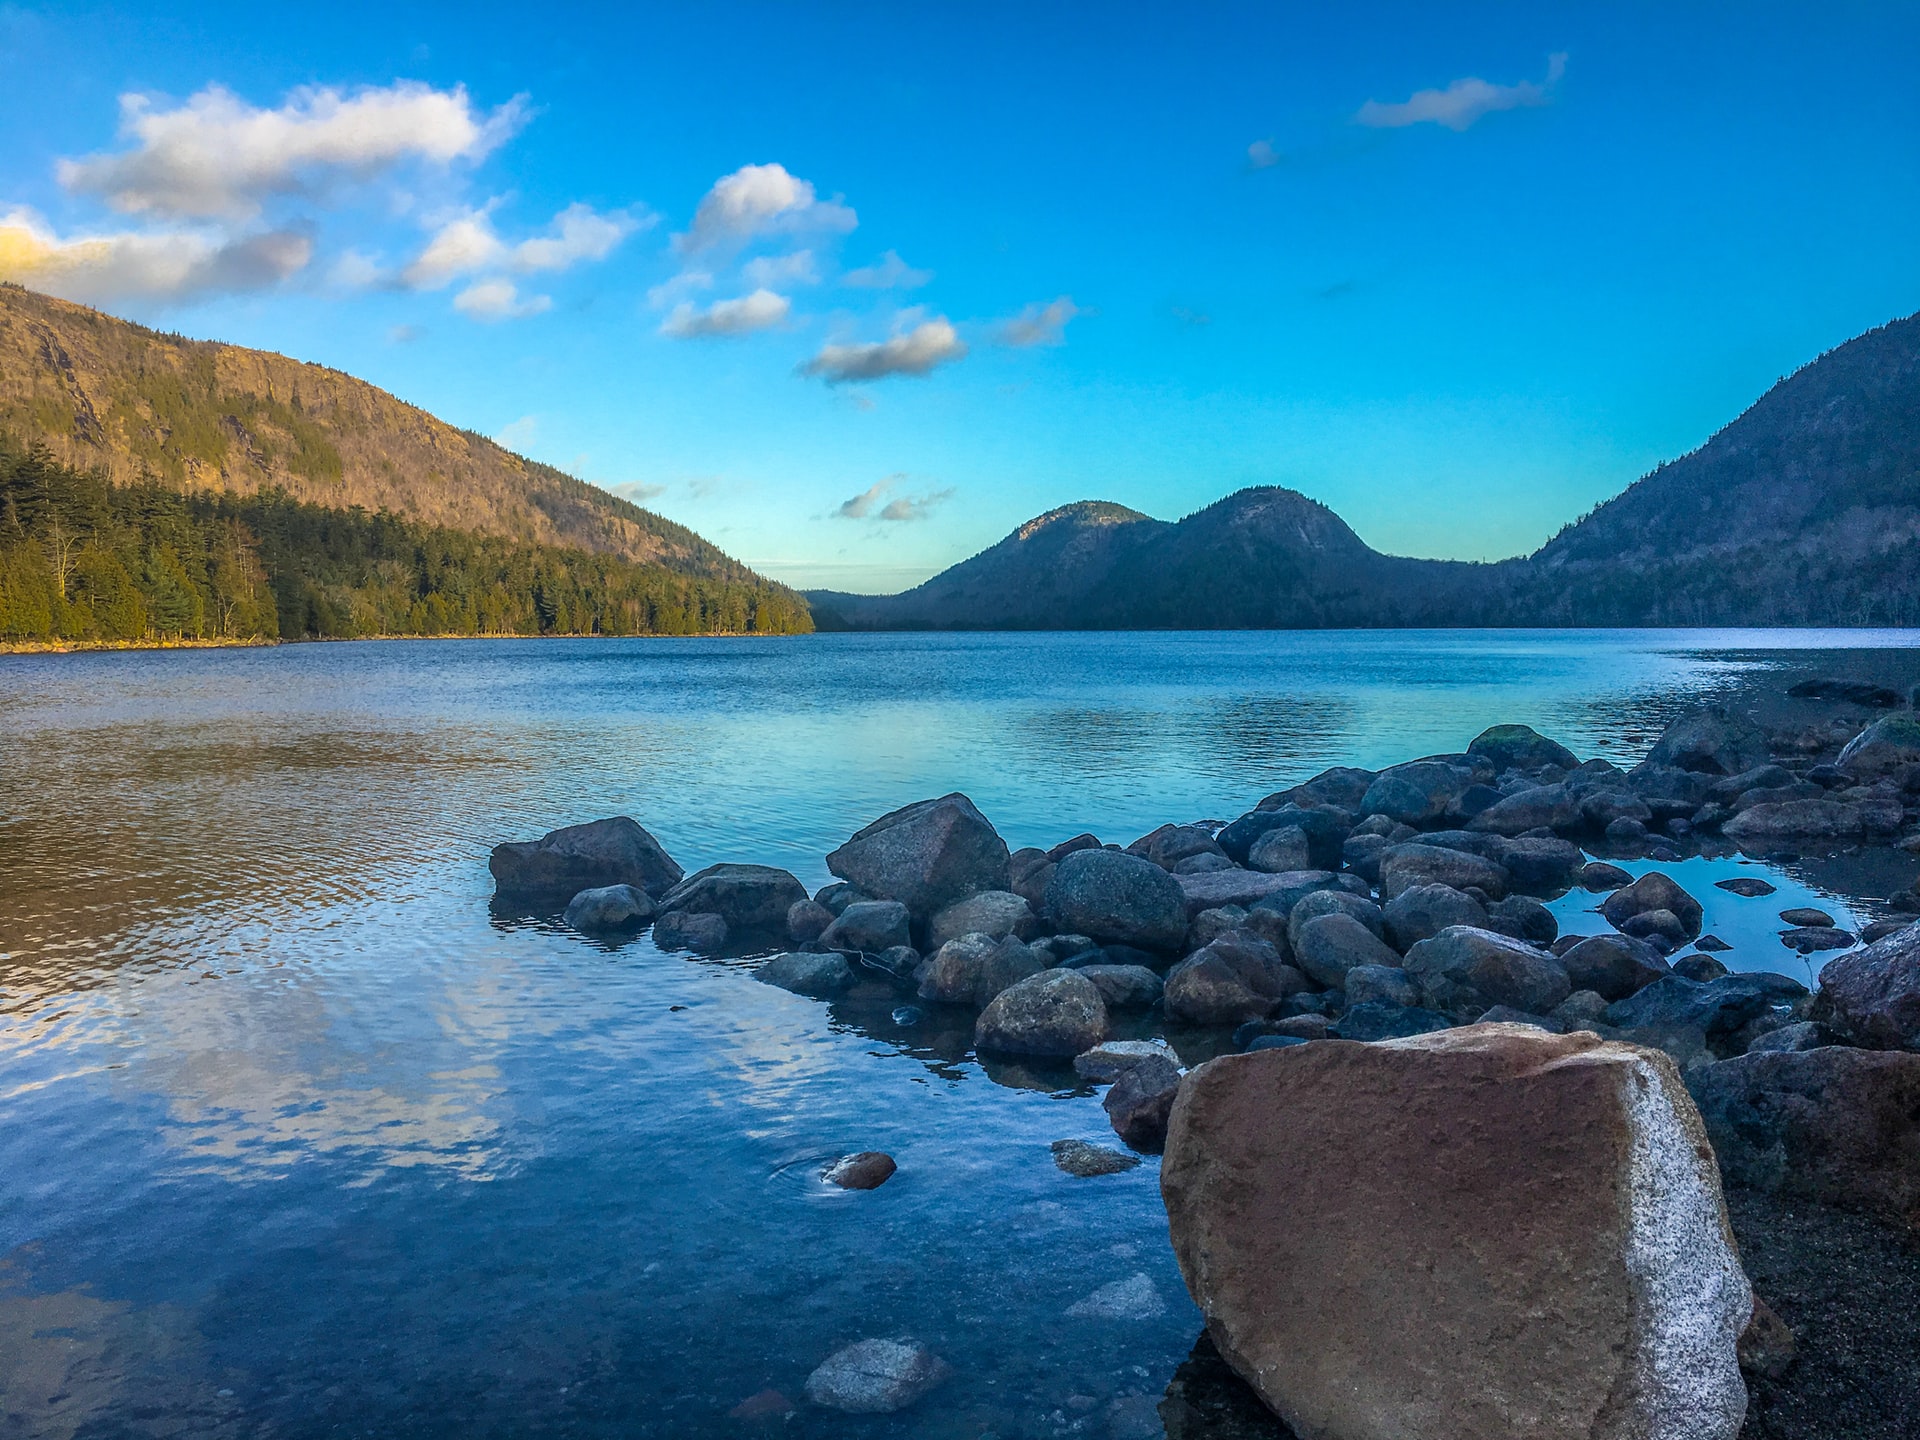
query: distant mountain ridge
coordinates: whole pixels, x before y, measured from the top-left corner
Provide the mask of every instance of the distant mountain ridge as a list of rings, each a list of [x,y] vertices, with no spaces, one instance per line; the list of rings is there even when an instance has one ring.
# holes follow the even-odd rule
[[[1101,501],[1068,505],[1026,523],[993,547],[896,597],[807,591],[819,629],[1354,628],[1411,626],[1920,625],[1920,315],[1882,326],[1829,352],[1780,382],[1701,448],[1656,470],[1560,533],[1532,556],[1484,564],[1394,557],[1372,550],[1331,510],[1291,490],[1266,486],[1241,491],[1174,523]]]

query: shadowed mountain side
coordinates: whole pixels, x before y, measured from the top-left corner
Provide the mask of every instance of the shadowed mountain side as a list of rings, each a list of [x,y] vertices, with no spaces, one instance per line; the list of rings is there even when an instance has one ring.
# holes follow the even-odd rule
[[[1088,502],[1049,512],[975,557],[896,597],[808,592],[819,628],[1313,628],[1417,626],[1920,625],[1920,317],[1908,317],[1850,341],[1782,381],[1700,449],[1655,471],[1565,530],[1533,556],[1484,564],[1389,557],[1370,549],[1334,512],[1288,489],[1246,489],[1176,523],[1159,522],[1122,507]]]
[[[759,577],[689,530],[545,465],[523,458],[343,373],[267,352],[166,334],[12,285],[0,285],[0,429],[80,470],[101,470],[120,485],[149,479],[183,494],[283,492],[295,500],[339,510],[358,508],[525,545],[572,548],[720,581],[754,581]]]

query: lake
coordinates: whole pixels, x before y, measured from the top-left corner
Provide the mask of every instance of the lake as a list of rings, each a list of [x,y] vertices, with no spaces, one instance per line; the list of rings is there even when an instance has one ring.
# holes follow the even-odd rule
[[[976,1061],[962,1032],[894,1022],[886,1005],[812,1002],[754,982],[750,964],[590,943],[554,923],[512,924],[489,916],[489,846],[606,814],[633,814],[690,870],[724,859],[785,865],[813,889],[829,880],[822,856],[861,824],[909,800],[964,789],[1013,845],[1050,845],[1084,828],[1123,843],[1164,821],[1230,817],[1332,763],[1378,765],[1463,746],[1489,723],[1528,722],[1579,751],[1631,763],[1678,709],[1832,658],[1906,660],[1913,632],[1428,632],[1418,633],[826,636],[781,640],[400,642],[0,658],[0,1435],[733,1435],[998,1437],[1138,1434],[1201,1329],[1169,1252],[1153,1160],[1121,1176],[1073,1180],[1051,1163],[1053,1139],[1113,1140],[1094,1090]],[[1695,858],[1674,866],[1744,967],[1812,972],[1775,940],[1777,907],[1813,902],[1856,924],[1888,890],[1872,866],[1811,855],[1787,866]],[[728,1415],[767,1388],[797,1399],[808,1371],[844,1342],[894,1334],[922,1338],[955,1367],[944,1388],[899,1417]],[[830,1192],[815,1179],[823,1159],[864,1148],[891,1151],[900,1173],[873,1193]],[[1734,900],[1710,880],[1764,872],[1782,891],[1764,903]],[[1101,1286],[1139,1276],[1124,1314],[1076,1305]],[[1603,928],[1579,891],[1555,903],[1564,929]]]

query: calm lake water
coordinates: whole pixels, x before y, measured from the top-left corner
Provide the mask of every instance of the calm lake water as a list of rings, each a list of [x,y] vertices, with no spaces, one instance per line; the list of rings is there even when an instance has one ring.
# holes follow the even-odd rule
[[[1016,847],[1088,830],[1123,843],[1162,821],[1229,817],[1331,763],[1382,764],[1461,746],[1488,723],[1524,720],[1581,751],[1631,762],[1677,708],[1831,651],[1912,647],[1911,632],[1504,633],[828,636],[792,640],[388,643],[0,659],[0,1435],[441,1436],[509,1435],[1090,1436],[1132,1433],[1200,1332],[1167,1245],[1154,1161],[1119,1176],[1076,1181],[1052,1165],[1052,1139],[1112,1140],[1095,1092],[1054,1074],[981,1067],[960,1030],[894,1024],[886,998],[824,1005],[756,984],[747,966],[588,943],[557,926],[491,920],[485,854],[493,843],[616,812],[640,818],[689,870],[723,859],[783,864],[817,887],[826,851],[875,815],[918,797],[965,789]],[[1778,907],[1807,901],[1859,922],[1903,875],[1816,857],[1784,868],[1692,859],[1677,868],[1742,966],[1808,971],[1775,941]],[[844,1342],[903,1333],[926,1341],[955,1367],[945,1388],[900,1417],[729,1418],[735,1404],[770,1387],[797,1399],[810,1369]],[[814,1178],[823,1158],[873,1147],[896,1155],[899,1175],[872,1194],[828,1193]],[[1066,1312],[1098,1287],[1142,1274],[1160,1299],[1119,1317]],[[1783,887],[1777,899],[1739,902],[1709,881],[1761,869]],[[1602,928],[1578,893],[1558,903],[1564,929]]]

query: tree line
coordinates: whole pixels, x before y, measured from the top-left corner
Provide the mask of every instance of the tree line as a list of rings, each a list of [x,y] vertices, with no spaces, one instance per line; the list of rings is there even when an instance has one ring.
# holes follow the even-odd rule
[[[12,641],[143,642],[473,635],[662,635],[804,633],[813,629],[806,602],[791,590],[756,579],[709,579],[608,556],[435,527],[364,508],[336,509],[296,501],[283,492],[183,494],[151,479],[128,485],[112,485],[104,473],[61,465],[47,451],[0,436],[0,639]]]

